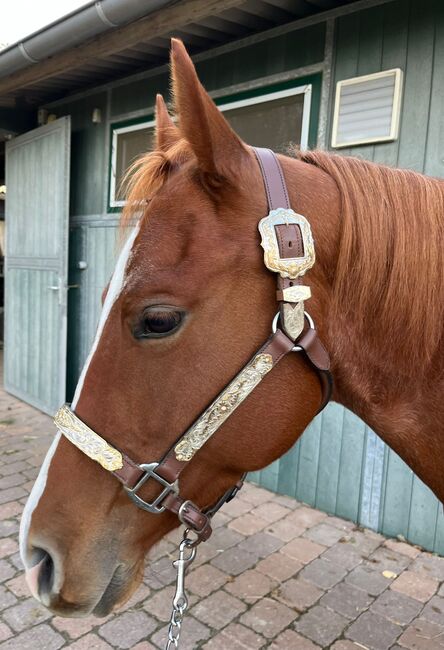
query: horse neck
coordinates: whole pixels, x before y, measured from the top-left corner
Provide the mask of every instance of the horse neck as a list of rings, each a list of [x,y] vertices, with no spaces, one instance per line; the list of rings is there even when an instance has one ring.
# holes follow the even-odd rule
[[[321,336],[330,354],[335,385],[333,399],[351,410],[368,424],[393,449],[407,462],[429,487],[444,501],[444,475],[436,469],[436,459],[444,458],[444,437],[441,423],[444,416],[442,366],[443,345],[432,360],[418,374],[415,367],[397,364],[395,355],[389,357],[380,350],[387,349],[386,340],[393,335],[381,327],[377,319],[367,323],[363,336],[353,315],[346,316],[332,309],[332,296],[341,238],[341,199],[335,182],[318,168],[293,161],[293,166],[285,171],[289,176],[290,199],[295,210],[305,215],[311,223],[316,246],[316,263],[307,276],[307,284],[311,285],[313,297],[306,303],[306,308],[314,318]],[[392,344],[402,350],[403,342],[395,337]]]

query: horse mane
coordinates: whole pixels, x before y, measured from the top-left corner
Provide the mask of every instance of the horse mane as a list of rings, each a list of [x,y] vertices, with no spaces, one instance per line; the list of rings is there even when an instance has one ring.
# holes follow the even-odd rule
[[[355,158],[341,156],[320,151],[298,152],[298,158],[321,169],[334,179],[339,189],[342,205],[340,246],[334,280],[332,302],[332,317],[353,323],[353,330],[362,342],[369,342],[380,358],[400,369],[400,374],[425,372],[438,351],[442,339],[444,318],[444,181],[425,176],[409,170],[394,169]]]

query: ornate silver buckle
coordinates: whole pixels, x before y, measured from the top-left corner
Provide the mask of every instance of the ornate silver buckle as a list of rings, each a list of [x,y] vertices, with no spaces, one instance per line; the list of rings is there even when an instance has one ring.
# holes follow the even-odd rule
[[[294,279],[305,274],[305,272],[313,266],[315,262],[315,252],[313,239],[310,225],[306,218],[290,209],[279,208],[270,212],[267,217],[263,218],[258,224],[258,228],[262,238],[261,245],[264,250],[264,262],[269,270],[279,273],[284,278]],[[304,251],[304,257],[286,258],[284,259],[280,257],[278,243],[275,228],[278,225],[287,225],[290,224],[297,224],[300,228],[302,236]]]
[[[155,471],[159,464],[158,462],[148,464],[141,464],[140,467],[145,473],[133,488],[124,487],[130,497],[136,504],[140,508],[154,514],[159,514],[165,511],[166,507],[161,505],[166,496],[171,493],[179,494],[179,490],[178,481],[171,483],[156,473]],[[150,503],[144,501],[137,493],[141,488],[150,478],[155,479],[163,488],[160,494]]]

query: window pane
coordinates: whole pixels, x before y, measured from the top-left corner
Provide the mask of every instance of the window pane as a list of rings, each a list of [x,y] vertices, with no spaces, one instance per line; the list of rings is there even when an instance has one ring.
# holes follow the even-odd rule
[[[288,97],[225,111],[224,114],[233,128],[245,142],[250,145],[270,148],[279,152],[286,152],[290,143],[299,145],[301,140],[302,118],[303,114],[304,94],[299,94]]]
[[[152,149],[154,131],[154,127],[149,127],[118,134],[117,139],[116,166],[115,173],[116,183],[115,200],[124,200],[121,184],[126,171],[131,164],[140,155]]]

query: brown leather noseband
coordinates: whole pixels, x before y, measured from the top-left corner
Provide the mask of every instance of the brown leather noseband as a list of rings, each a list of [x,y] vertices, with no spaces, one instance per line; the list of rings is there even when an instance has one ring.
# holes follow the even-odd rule
[[[211,534],[211,517],[226,502],[232,498],[240,488],[245,477],[223,495],[217,503],[205,511],[192,502],[180,496],[179,477],[197,452],[219,429],[225,421],[284,356],[291,352],[300,352],[319,377],[322,393],[319,411],[323,409],[330,399],[332,388],[329,357],[317,334],[313,321],[304,310],[304,301],[310,297],[310,288],[301,284],[301,276],[314,264],[314,248],[309,225],[305,218],[291,210],[282,168],[276,156],[271,150],[255,148],[255,152],[263,177],[270,214],[259,223],[266,267],[277,274],[277,298],[279,310],[273,323],[273,334],[184,434],[180,436],[159,462],[139,464],[117,449],[83,423],[65,404],[54,417],[57,427],[74,445],[117,477],[137,506],[149,512],[158,514],[168,510],[176,514],[182,522],[196,533],[198,542],[208,539]],[[155,481],[160,492],[149,503],[140,496],[143,486],[150,480]]]

